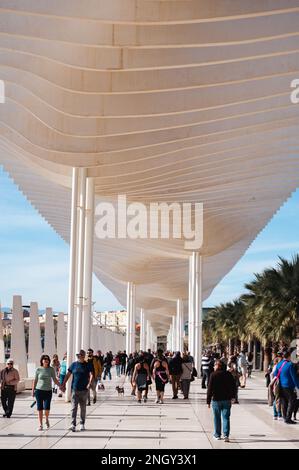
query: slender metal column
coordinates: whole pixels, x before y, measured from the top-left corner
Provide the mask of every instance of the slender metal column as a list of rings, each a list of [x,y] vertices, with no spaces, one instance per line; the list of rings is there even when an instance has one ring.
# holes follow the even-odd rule
[[[80,210],[79,219],[78,242],[78,276],[76,298],[76,305],[77,309],[76,320],[76,349],[79,350],[82,348],[82,328],[83,306],[83,296],[84,274],[84,259],[85,237],[85,218],[86,196],[86,168],[81,168],[80,171],[79,204],[79,212]]]
[[[146,321],[145,318],[145,314],[144,309],[141,309],[140,314],[140,350],[144,351],[146,346],[146,330],[145,325]]]
[[[69,279],[68,306],[67,336],[67,367],[75,360],[74,342],[75,322],[75,298],[76,276],[76,263],[77,241],[77,209],[78,187],[78,168],[73,168],[72,175],[72,188],[71,211],[70,243]],[[67,385],[66,401],[70,401],[71,391],[69,382]]]
[[[147,318],[146,323],[146,350],[150,349],[151,348],[150,341],[150,322]]]
[[[135,332],[136,324],[136,287],[134,283],[131,283],[131,352],[135,352],[136,348],[136,336]]]
[[[175,351],[177,347],[177,335],[176,320],[176,316],[173,316],[172,319],[172,341],[173,351]]]
[[[177,344],[176,349],[181,352],[183,352],[184,337],[183,324],[183,303],[182,299],[178,299],[177,302],[177,316],[176,320],[177,326]]]
[[[194,340],[193,342],[194,336],[194,300],[193,291],[194,293],[193,284],[194,281],[193,276],[193,267],[194,263],[193,254],[189,256],[189,287],[188,310],[188,349],[191,355],[194,356]]]
[[[194,281],[195,285],[194,306],[194,344],[194,356],[195,366],[199,372],[200,371],[202,352],[202,258],[198,252],[194,253],[195,263]]]
[[[85,243],[84,274],[84,278],[83,293],[84,303],[82,325],[82,346],[84,350],[90,347],[91,333],[92,307],[92,287],[93,265],[93,253],[94,231],[94,178],[87,178],[86,191],[85,221]]]
[[[132,308],[131,303],[131,293],[132,283],[128,281],[127,286],[127,309],[126,328],[126,352],[128,355],[132,353],[131,348],[131,325],[132,317],[131,312]]]

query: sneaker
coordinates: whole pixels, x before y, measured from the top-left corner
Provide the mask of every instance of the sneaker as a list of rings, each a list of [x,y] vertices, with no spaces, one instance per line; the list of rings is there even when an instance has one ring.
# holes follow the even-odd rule
[[[218,441],[222,439],[221,438],[220,436],[213,436],[213,439]]]
[[[278,419],[279,421],[283,421],[284,420],[282,416],[279,416]]]
[[[46,426],[48,430],[50,427],[49,419],[46,419]]]
[[[224,442],[230,442],[229,437],[228,436],[224,436]]]
[[[73,425],[68,429],[71,430],[72,432],[76,432],[76,427],[77,426]]]
[[[147,397],[143,397],[145,398],[143,399],[145,404],[147,401]]]
[[[273,420],[278,420],[278,417],[277,416],[273,416]]]
[[[80,424],[80,431],[85,431],[85,425],[84,424]]]
[[[164,401],[162,400],[159,401],[160,404],[164,404]]]
[[[95,397],[93,400],[93,404],[96,404],[97,400]]]
[[[41,424],[38,429],[38,431],[43,431],[43,427]]]
[[[285,423],[288,424],[298,424],[294,421],[292,420],[286,420]]]
[[[156,399],[155,403],[158,404],[159,403],[159,399]]]

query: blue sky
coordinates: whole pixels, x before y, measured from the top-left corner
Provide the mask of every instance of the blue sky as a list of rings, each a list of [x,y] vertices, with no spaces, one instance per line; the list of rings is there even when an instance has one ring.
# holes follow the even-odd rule
[[[23,296],[23,305],[32,301],[37,301],[41,310],[48,306],[53,307],[55,311],[67,311],[68,275],[68,246],[37,213],[0,166],[0,207],[1,219],[0,242],[0,299],[1,305],[7,307],[11,306],[12,296],[18,294]],[[278,254],[289,259],[295,253],[299,251],[299,192],[298,190],[284,206],[253,243],[247,252],[231,271],[214,290],[210,298],[206,300],[205,306],[212,306],[216,304],[234,299],[243,292],[244,283],[252,279],[253,272],[257,272],[268,266],[275,265]],[[94,278],[94,290],[93,297],[96,302],[96,310],[117,309],[121,307],[116,299],[98,280]]]

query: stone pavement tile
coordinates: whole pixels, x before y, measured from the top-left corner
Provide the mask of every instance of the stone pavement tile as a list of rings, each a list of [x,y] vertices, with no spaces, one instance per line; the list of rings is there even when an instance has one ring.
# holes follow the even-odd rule
[[[69,435],[63,438],[52,447],[54,449],[103,449],[108,441],[110,437],[91,437],[89,436],[83,437],[83,433],[79,433],[79,432],[74,435],[69,436]],[[77,437],[78,434],[81,437]]]
[[[209,443],[208,439],[204,439],[198,438],[197,440],[193,440],[189,441],[174,439],[169,439],[161,440],[160,443],[160,449],[210,449],[212,448],[210,443]]]
[[[41,437],[38,437],[27,444],[22,448],[24,449],[49,449],[55,445],[62,438],[60,437],[50,437],[45,436]]]
[[[126,438],[120,439],[122,438],[111,438],[105,447],[105,449],[159,449],[159,438],[155,439],[142,439],[130,438]]]
[[[147,439],[155,438],[159,438],[160,434],[159,430],[155,431],[149,431],[146,429],[142,430],[144,431],[124,430],[117,430],[114,432],[112,437],[115,439],[116,438],[121,438],[125,437],[129,438],[144,439],[149,438]]]
[[[0,449],[20,449],[32,440],[32,437],[28,436],[20,437],[22,436],[4,436],[0,435]]]

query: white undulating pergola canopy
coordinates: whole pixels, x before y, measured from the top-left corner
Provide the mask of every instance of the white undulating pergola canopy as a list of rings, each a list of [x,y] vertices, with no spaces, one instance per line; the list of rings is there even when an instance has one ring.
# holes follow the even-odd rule
[[[71,171],[73,166],[88,167],[88,175],[95,178],[96,201],[115,201],[118,194],[126,194],[129,201],[149,202],[204,202],[203,299],[207,298],[220,280],[234,265],[257,235],[298,185],[299,106],[290,103],[291,81],[299,76],[299,0],[159,0],[27,0],[0,0],[0,78],[5,81],[6,103],[0,105],[0,160],[24,194],[64,240],[69,241],[71,190]],[[136,306],[145,309],[156,332],[165,333],[176,310],[176,299],[188,297],[188,257],[183,240],[94,240],[94,273],[116,296],[123,305],[126,301],[126,281],[136,282]]]

